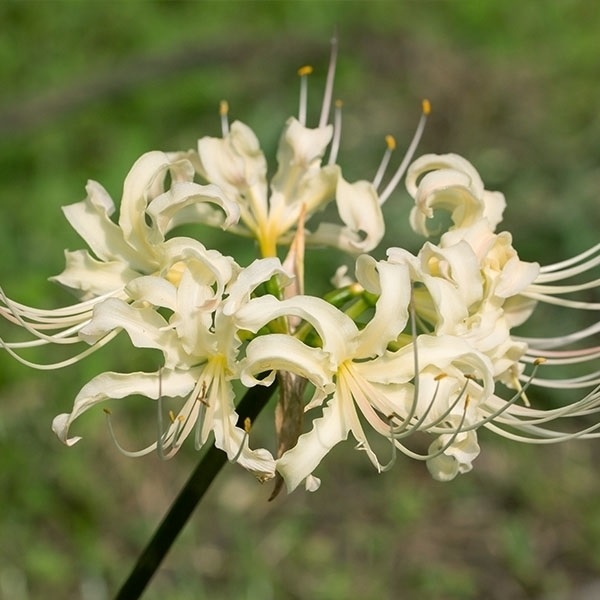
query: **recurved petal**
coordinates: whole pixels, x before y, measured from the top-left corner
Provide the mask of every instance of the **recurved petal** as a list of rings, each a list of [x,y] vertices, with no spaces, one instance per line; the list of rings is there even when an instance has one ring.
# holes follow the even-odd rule
[[[69,427],[76,418],[94,406],[108,399],[119,399],[134,395],[140,395],[152,399],[157,399],[160,395],[168,397],[183,397],[190,393],[194,387],[197,374],[194,370],[184,371],[161,370],[161,372],[147,373],[143,372],[125,373],[105,372],[95,377],[83,387],[75,399],[71,413],[64,413],[55,417],[52,424],[52,429],[62,442],[70,446],[79,441],[80,437],[68,437]]]
[[[122,230],[109,218],[114,210],[114,204],[106,191],[99,183],[89,180],[86,186],[87,198],[83,201],[62,207],[63,212],[68,221],[90,248],[97,257],[103,261],[112,261],[117,260],[130,263],[134,269],[141,269],[147,267],[147,260],[137,254],[132,247],[125,242]]]
[[[211,392],[208,402],[213,403],[215,408],[212,414],[213,419],[212,424],[216,446],[226,452],[229,460],[234,461],[253,473],[262,481],[270,479],[275,475],[275,460],[269,451],[263,448],[252,450],[249,446],[248,433],[236,425],[238,418],[234,405],[234,394],[230,383],[221,376],[213,381]]]
[[[430,171],[436,171],[441,169],[461,172],[467,177],[463,181],[467,187],[469,187],[476,196],[481,196],[484,191],[484,185],[477,171],[471,163],[460,155],[450,153],[441,155],[431,154],[424,155],[415,160],[410,166],[407,171],[406,180],[406,187],[411,196],[415,197],[419,185],[418,181],[421,176]]]
[[[94,258],[85,250],[65,251],[65,257],[66,265],[64,271],[60,274],[50,279],[76,292],[81,299],[86,300],[108,293],[121,291],[131,280],[139,277],[139,273],[131,269],[128,263],[120,261],[99,261]]]
[[[239,309],[236,315],[238,327],[254,332],[258,331],[264,325],[277,318],[287,316],[294,316],[304,320],[311,324],[320,336],[323,350],[330,356],[329,360],[332,365],[337,365],[346,358],[354,355],[358,329],[352,320],[344,313],[320,298],[311,296],[297,296],[281,301],[272,296],[263,296],[252,300]]]
[[[217,185],[233,198],[237,198],[239,193],[250,187],[256,187],[260,190],[261,212],[266,213],[266,181],[267,165],[266,160],[261,150],[258,139],[250,127],[239,121],[232,122],[229,133],[223,138],[203,137],[198,142],[198,154],[200,162],[200,173],[209,182]]]
[[[164,186],[166,175],[170,172],[172,182],[191,181],[195,172],[189,161],[171,156],[159,151],[153,151],[144,154],[134,163],[125,180],[120,210],[119,224],[126,242],[142,254],[146,253],[152,257],[152,245],[162,242],[164,237],[157,228],[146,223],[146,211],[150,201],[164,192]]]
[[[410,224],[414,231],[423,235],[428,236],[435,232],[428,227],[428,219],[433,218],[435,210],[444,210],[450,213],[451,219],[455,228],[463,228],[468,227],[483,218],[485,205],[482,198],[475,195],[470,186],[471,181],[468,175],[458,171],[447,169],[442,169],[428,173],[423,177],[415,194],[415,205],[410,214]]]
[[[95,306],[92,320],[79,333],[80,338],[88,343],[93,344],[113,330],[122,329],[127,333],[133,345],[139,348],[154,348],[162,351],[165,359],[165,366],[169,368],[176,366],[185,367],[189,362],[174,331],[160,314],[150,307],[133,307],[120,299],[110,298]]]
[[[281,458],[276,461],[277,469],[285,481],[288,492],[292,492],[302,481],[309,477],[329,451],[340,442],[347,439],[349,429],[339,399],[334,397],[323,410],[323,415],[313,421],[313,426],[312,430],[300,436],[295,446],[283,454]]]
[[[361,234],[360,242],[353,242],[356,251],[367,252],[376,247],[383,237],[385,230],[385,225],[378,195],[372,183],[365,181],[350,183],[340,176],[338,180],[336,192],[336,201],[340,217],[350,232]]]
[[[247,388],[258,384],[263,386],[273,380],[273,375],[267,380],[263,377],[259,380],[256,375],[267,372],[285,371],[293,373],[309,380],[316,388],[318,398],[322,398],[333,389],[333,376],[334,372],[328,354],[320,349],[307,346],[299,340],[284,334],[270,334],[255,338],[249,344],[246,351],[246,356],[241,364],[240,380]]]
[[[278,277],[279,283],[282,287],[289,283],[291,276],[285,271],[278,258],[265,258],[255,260],[247,267],[241,271],[235,280],[227,289],[228,297],[223,306],[223,314],[227,316],[231,316],[242,306],[248,302],[253,291],[261,284],[267,281],[274,276]]]
[[[227,196],[215,185],[202,185],[191,182],[186,182],[175,184],[168,190],[151,201],[148,207],[147,212],[162,235],[179,225],[187,223],[203,223],[205,216],[212,213],[206,210],[206,204],[214,205],[222,210],[223,214],[221,228],[226,229],[238,221],[240,214],[239,206],[234,200]],[[211,224],[214,219],[211,214]]]
[[[465,241],[461,241],[454,245],[445,247],[438,247],[426,241],[419,253],[422,269],[432,276],[442,278],[454,285],[463,300],[466,307],[470,306],[475,302],[481,300],[483,292],[483,283],[477,258],[471,246]]]
[[[176,310],[176,301],[177,289],[173,284],[163,278],[154,276],[141,276],[131,281],[126,287],[126,291],[131,299],[135,301],[148,303],[156,307],[161,307]]]
[[[273,189],[280,191],[291,186],[310,169],[318,168],[326,149],[332,138],[334,128],[330,125],[317,128],[308,128],[300,124],[298,120],[292,117],[287,122],[279,143],[277,154],[278,168],[277,172],[273,178],[272,185]]]
[[[358,281],[366,290],[379,296],[375,308],[374,315],[358,335],[357,357],[365,358],[375,355],[381,355],[385,350],[389,342],[396,339],[404,329],[408,320],[408,309],[411,293],[411,285],[407,265],[383,261],[377,261],[368,255],[360,255],[356,263],[356,276]]]
[[[508,260],[500,274],[497,284],[494,290],[495,295],[504,298],[512,297],[525,290],[530,284],[534,282],[539,273],[540,267],[538,263],[522,262],[516,254]]]

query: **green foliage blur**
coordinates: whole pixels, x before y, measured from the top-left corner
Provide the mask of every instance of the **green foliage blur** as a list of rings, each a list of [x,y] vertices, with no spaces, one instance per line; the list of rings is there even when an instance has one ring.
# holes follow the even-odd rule
[[[83,246],[62,215],[60,206],[82,200],[87,179],[100,181],[118,202],[124,176],[142,152],[191,148],[202,135],[220,135],[218,103],[227,98],[231,117],[252,125],[271,160],[285,119],[297,111],[297,68],[307,63],[316,67],[310,81],[310,116],[317,119],[332,33],[338,31],[340,48],[336,93],[345,103],[340,162],[348,179],[372,179],[384,149],[383,135],[394,134],[401,149],[416,127],[422,97],[429,98],[434,109],[419,152],[457,152],[474,162],[489,189],[504,191],[508,204],[504,223],[524,259],[550,262],[571,256],[598,241],[600,176],[599,53],[600,10],[586,0],[507,1],[375,1],[68,2],[3,0],[0,13],[0,284],[11,298],[32,306],[55,307],[71,302],[69,294],[46,280],[63,269],[63,250]],[[600,444],[579,442],[559,447],[521,447],[485,434],[474,472],[446,485],[431,481],[423,464],[400,458],[392,471],[379,477],[349,443],[336,449],[318,474],[324,479],[320,492],[267,500],[271,491],[234,466],[222,473],[144,597],[152,599],[342,600],[355,598],[452,599],[585,599],[600,594],[600,485],[596,476]],[[189,445],[167,464],[153,455],[135,460],[120,455],[109,439],[101,409],[85,416],[76,426],[84,441],[68,450],[49,431],[53,415],[68,411],[79,388],[101,370],[155,370],[155,357],[132,352],[123,339],[82,364],[57,372],[34,372],[0,353],[0,599],[14,600],[43,598],[97,600],[110,599],[199,457]],[[122,445],[139,448],[155,438],[155,407],[142,399],[112,406]],[[385,243],[417,250],[420,240],[408,230],[409,197],[400,187],[385,207],[389,231]],[[564,332],[587,322],[580,314],[560,323],[545,313],[537,327]],[[326,282],[339,256],[330,261],[311,254],[312,274]],[[251,260],[252,244],[227,237],[227,246],[242,262]],[[57,351],[40,349],[26,356],[42,362],[57,360]],[[224,238],[204,229],[198,233],[208,247]],[[0,337],[15,338],[11,327],[0,322]]]

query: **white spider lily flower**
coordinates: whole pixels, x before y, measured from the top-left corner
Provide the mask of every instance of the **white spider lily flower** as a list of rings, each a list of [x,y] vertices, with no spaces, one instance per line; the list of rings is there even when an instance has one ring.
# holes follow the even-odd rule
[[[525,382],[529,377],[523,367],[540,359],[545,359],[545,372],[552,365],[587,363],[591,368],[589,373],[563,379],[536,377],[532,384],[550,387],[588,388],[600,384],[598,361],[600,350],[597,341],[586,348],[571,348],[572,344],[598,336],[598,326],[594,325],[566,335],[556,335],[547,339],[515,336],[510,329],[526,322],[535,309],[536,303],[541,302],[559,307],[588,311],[600,310],[600,302],[574,299],[568,296],[575,293],[593,294],[600,286],[600,278],[592,276],[590,280],[581,282],[581,275],[597,271],[600,264],[600,244],[573,258],[540,268],[538,264],[521,261],[512,244],[512,237],[509,232],[494,233],[505,204],[502,195],[485,191],[481,179],[472,165],[456,155],[425,155],[410,166],[406,185],[416,204],[410,217],[416,230],[428,235],[427,219],[433,216],[434,209],[441,208],[450,212],[453,224],[441,237],[437,254],[442,255],[444,268],[435,274],[430,263],[422,260],[419,267],[429,274],[440,276],[451,283],[467,305],[470,299],[460,281],[467,266],[467,260],[452,261],[449,254],[466,242],[475,254],[480,271],[484,294],[480,302],[470,308],[468,317],[463,322],[447,319],[449,300],[442,301],[431,284],[427,288],[435,311],[424,302],[417,303],[417,309],[426,321],[431,314],[430,322],[439,330],[449,321],[460,325],[443,330],[463,336],[493,359],[496,376],[512,387],[519,387],[518,378]],[[393,258],[410,256],[404,250],[391,250]]]
[[[377,192],[371,183],[364,181],[349,183],[342,176],[340,166],[333,164],[321,164],[333,137],[333,127],[329,125],[313,129],[307,127],[292,116],[287,122],[281,137],[277,154],[278,169],[270,184],[270,194],[266,177],[267,166],[257,138],[248,126],[238,121],[231,124],[223,138],[204,137],[198,141],[199,172],[204,179],[219,186],[241,208],[241,223],[229,229],[258,239],[262,256],[274,256],[278,244],[289,243],[293,237],[301,212],[305,211],[307,220],[335,199],[340,217],[344,225],[321,223],[315,232],[307,232],[306,240],[308,244],[336,246],[353,253],[370,250],[381,240],[384,230],[384,223]],[[209,224],[220,222],[208,213],[206,220]]]
[[[388,151],[373,182],[363,180],[350,183],[343,178],[341,169],[336,163],[341,133],[341,102],[335,103],[333,124],[328,123],[332,98],[337,49],[334,39],[320,118],[317,126],[313,128],[306,126],[307,100],[307,75],[312,72],[311,66],[299,69],[301,84],[299,115],[288,119],[281,135],[277,152],[277,171],[269,183],[267,179],[267,163],[257,137],[249,127],[240,121],[228,124],[228,103],[221,104],[222,138],[204,137],[199,140],[196,164],[197,171],[205,180],[218,186],[228,198],[240,207],[240,222],[229,226],[230,231],[251,236],[258,240],[262,257],[275,256],[278,244],[288,244],[293,240],[301,213],[306,220],[335,200],[341,223],[321,222],[314,231],[306,230],[306,244],[335,246],[355,255],[373,249],[383,237],[385,225],[380,207],[397,186],[413,155],[424,128],[426,117],[430,110],[429,103],[424,102],[422,118],[404,159],[381,194],[377,192],[389,160]],[[198,220],[210,225],[223,225],[223,217],[209,206],[199,206],[196,215]]]
[[[139,456],[157,449],[162,457],[169,458],[177,452],[186,438],[194,431],[196,449],[202,448],[212,432],[217,447],[225,451],[230,461],[237,462],[263,480],[273,478],[276,462],[266,449],[251,450],[249,446],[249,427],[237,427],[238,416],[235,410],[232,382],[237,376],[237,355],[241,343],[234,317],[236,308],[245,304],[257,286],[276,275],[285,283],[287,275],[276,258],[253,262],[226,289],[230,314],[225,314],[223,301],[215,307],[210,283],[206,279],[206,274],[192,261],[187,262],[177,286],[161,278],[146,276],[132,282],[134,296],[143,290],[144,305],[130,304],[118,299],[108,300],[98,306],[91,321],[79,334],[91,344],[116,330],[124,330],[135,347],[159,349],[164,355],[164,368],[155,373],[104,373],[91,380],[78,394],[71,413],[57,415],[53,423],[53,430],[64,443],[71,445],[79,441],[80,437],[69,437],[69,429],[75,419],[98,403],[137,394],[157,400],[159,433],[157,441],[138,451],[127,451],[117,443],[118,448],[127,455]],[[170,424],[163,433],[163,397],[184,399],[179,410],[170,412]],[[155,308],[172,310],[170,320],[163,317]]]
[[[370,445],[359,418],[360,412],[378,433],[388,436],[390,427],[386,416],[394,412],[397,403],[393,398],[396,391],[394,386],[371,393],[365,390],[373,388],[369,373],[370,358],[384,354],[387,344],[396,339],[407,324],[410,287],[406,266],[376,261],[364,254],[357,261],[357,279],[369,292],[379,294],[373,317],[362,330],[345,314],[321,299],[308,296],[297,296],[281,301],[269,296],[254,299],[237,312],[238,325],[251,331],[256,331],[272,320],[285,316],[299,317],[314,328],[321,341],[321,348],[310,347],[297,339],[289,337],[285,345],[281,336],[274,334],[262,336],[250,342],[241,369],[241,380],[247,386],[269,382],[277,371],[288,371],[307,379],[315,386],[315,394],[306,409],[322,404],[324,397],[331,394],[323,411],[323,417],[314,420],[312,431],[299,437],[296,445],[277,460],[277,467],[290,492],[304,479],[311,490],[314,482],[311,473],[331,448],[352,434],[378,470],[384,469]],[[266,379],[256,380],[255,374],[270,370],[271,374]]]
[[[135,277],[156,273],[171,267],[169,254],[163,247],[168,231],[185,220],[185,209],[191,205],[208,202],[216,205],[223,211],[226,224],[237,220],[239,213],[237,206],[228,200],[216,186],[203,186],[193,182],[194,171],[191,163],[179,155],[169,155],[155,150],[142,155],[133,166],[125,179],[117,224],[110,219],[116,208],[105,189],[98,182],[90,181],[86,187],[88,194],[84,201],[63,207],[66,218],[87,244],[94,256],[84,250],[65,253],[67,265],[64,272],[52,279],[79,293],[83,300],[121,289]],[[166,190],[167,177],[170,177],[170,187]]]
[[[125,179],[118,223],[110,219],[116,209],[109,195],[98,182],[87,182],[87,199],[63,208],[66,218],[92,250],[65,251],[66,269],[52,279],[73,291],[81,298],[81,302],[60,309],[39,309],[14,302],[0,288],[0,314],[29,332],[33,339],[23,342],[0,341],[0,345],[25,365],[44,369],[59,368],[80,360],[109,341],[113,334],[72,358],[47,365],[39,365],[20,357],[17,352],[30,347],[49,344],[71,345],[80,342],[79,331],[90,323],[94,307],[111,298],[130,301],[126,288],[128,284],[143,275],[158,274],[175,281],[188,257],[202,261],[210,274],[218,295],[237,270],[234,260],[203,246],[193,239],[181,238],[165,239],[166,234],[176,225],[186,220],[186,210],[198,203],[211,203],[221,207],[227,223],[235,221],[239,214],[237,206],[228,201],[215,186],[202,186],[191,181],[194,173],[191,163],[180,156],[156,151],[147,153],[138,159]],[[164,189],[169,176],[170,189]]]

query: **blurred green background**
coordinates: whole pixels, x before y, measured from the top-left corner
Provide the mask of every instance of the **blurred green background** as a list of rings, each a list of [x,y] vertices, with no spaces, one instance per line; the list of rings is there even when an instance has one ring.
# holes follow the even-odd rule
[[[344,100],[344,123],[340,161],[348,179],[373,178],[388,132],[408,142],[419,116],[421,97],[430,98],[434,109],[419,152],[458,152],[476,164],[488,188],[504,191],[508,201],[505,221],[523,258],[548,262],[571,256],[598,241],[600,174],[600,42],[600,12],[594,2],[576,1],[314,2],[63,2],[0,2],[0,283],[12,298],[37,306],[58,306],[71,302],[67,293],[45,280],[63,269],[63,249],[83,246],[62,217],[60,206],[83,199],[86,179],[100,180],[118,202],[123,178],[136,158],[148,149],[189,149],[201,135],[219,135],[218,102],[226,97],[232,116],[253,126],[270,158],[285,118],[297,112],[297,67],[310,62],[316,69],[310,81],[311,116],[317,117],[332,31],[339,31],[340,47],[336,95]],[[482,432],[482,451],[474,472],[446,485],[431,481],[423,465],[403,458],[390,473],[379,476],[350,443],[335,449],[321,470],[322,490],[311,495],[302,492],[267,503],[270,491],[238,468],[228,467],[220,476],[145,594],[146,599],[340,600],[358,598],[455,599],[587,599],[600,597],[600,484],[597,477],[600,443],[576,443],[555,447],[518,447]],[[84,417],[76,428],[85,440],[70,450],[60,444],[49,429],[54,414],[68,411],[79,388],[96,373],[109,369],[128,371],[157,367],[119,342],[84,363],[57,373],[33,372],[0,354],[0,597],[9,600],[42,598],[104,600],[114,593],[198,458],[190,444],[166,464],[153,455],[137,460],[122,457],[110,441],[100,409]],[[130,402],[117,411],[122,442],[132,446],[151,441],[155,430],[154,409],[145,403]],[[419,240],[407,230],[408,197],[400,187],[387,204],[388,243],[417,249]],[[556,331],[586,322],[576,314],[568,325],[547,318]],[[41,361],[56,360],[54,350],[34,354]],[[329,274],[329,265],[318,265],[312,273]],[[12,331],[2,322],[0,336]]]

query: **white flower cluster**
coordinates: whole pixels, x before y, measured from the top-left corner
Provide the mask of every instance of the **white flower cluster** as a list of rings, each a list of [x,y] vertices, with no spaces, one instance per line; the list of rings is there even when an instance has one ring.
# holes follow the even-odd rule
[[[473,165],[457,155],[425,155],[410,164],[429,110],[428,102],[406,156],[383,190],[379,191],[395,142],[388,137],[388,150],[373,181],[347,182],[337,161],[341,127],[341,107],[336,105],[333,124],[329,124],[335,57],[333,52],[319,124],[312,129],[306,125],[306,68],[302,69],[300,112],[285,123],[277,154],[277,171],[268,182],[266,161],[253,130],[239,121],[229,124],[226,104],[222,105],[222,138],[202,137],[195,152],[149,152],[138,159],[125,179],[117,220],[113,201],[100,183],[88,182],[86,200],[64,207],[64,214],[91,250],[66,251],[66,269],[54,280],[78,294],[79,303],[55,310],[34,309],[11,300],[0,290],[0,314],[33,335],[25,342],[0,341],[5,350],[26,365],[44,368],[66,367],[95,351],[124,330],[134,347],[160,350],[164,364],[157,372],[101,373],[80,389],[71,412],[55,417],[52,430],[69,446],[81,438],[68,436],[72,423],[84,412],[103,401],[137,394],[158,401],[159,438],[147,448],[125,454],[140,455],[154,450],[170,458],[192,432],[198,449],[213,435],[217,446],[263,481],[278,476],[291,492],[301,483],[313,491],[320,483],[313,474],[328,451],[351,434],[379,472],[391,467],[398,451],[425,462],[434,478],[447,481],[470,469],[479,452],[477,433],[481,426],[512,439],[542,443],[599,435],[600,423],[568,431],[546,425],[559,419],[588,416],[600,410],[600,346],[561,349],[599,333],[598,324],[566,336],[543,339],[516,338],[512,329],[529,318],[539,300],[585,310],[599,310],[599,303],[562,299],[562,294],[598,288],[598,279],[571,285],[555,285],[600,265],[600,244],[573,259],[545,267],[521,261],[507,232],[496,233],[505,205],[503,194],[487,191]],[[398,247],[388,248],[386,261],[368,255],[385,233],[382,206],[406,173],[406,188],[415,201],[409,220],[414,231],[430,237],[436,211],[449,212],[450,226],[439,234],[439,244],[425,242],[417,255]],[[238,427],[234,381],[248,387],[269,385],[280,378],[276,450],[250,448],[250,422]],[[355,278],[338,278],[338,287],[322,298],[304,294],[304,244],[338,248],[356,256]],[[195,239],[169,234],[183,223],[202,223],[254,237],[260,256],[247,266]],[[530,406],[525,391],[531,385],[590,390],[572,403],[545,411]],[[19,350],[43,344],[81,344],[88,346],[73,358],[50,365],[35,365],[21,357]],[[536,375],[540,364],[596,363],[596,371],[568,379],[543,379]],[[334,201],[341,222],[320,224],[314,231],[305,226],[312,215]],[[392,458],[383,465],[370,442],[377,434],[388,441]],[[163,427],[163,399],[179,399],[179,408]],[[283,264],[276,253],[284,244],[291,247]]]

